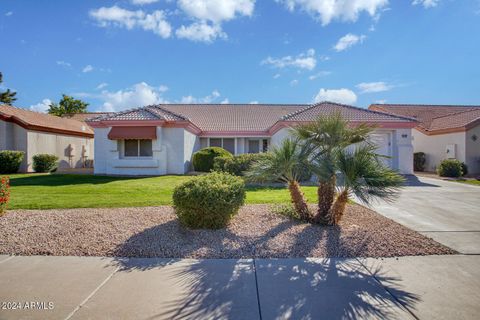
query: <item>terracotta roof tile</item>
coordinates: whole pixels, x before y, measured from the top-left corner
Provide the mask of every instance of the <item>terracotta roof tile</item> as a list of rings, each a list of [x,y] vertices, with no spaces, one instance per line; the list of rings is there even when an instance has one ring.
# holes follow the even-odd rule
[[[422,130],[430,132],[453,129],[464,128],[478,119],[478,113],[480,109],[480,106],[452,105],[420,105],[398,104],[373,104],[368,108],[371,110],[381,111],[397,115],[415,118],[418,122],[418,128]]]
[[[21,126],[31,130],[40,131],[55,132],[65,134],[89,136],[93,137],[93,130],[83,122],[75,120],[32,111],[7,105],[0,105],[0,119],[3,120],[13,122]]]
[[[64,118],[66,118],[79,121],[86,121],[93,118],[110,114],[111,113],[103,112],[89,112],[85,113],[75,113],[65,114],[61,117]]]

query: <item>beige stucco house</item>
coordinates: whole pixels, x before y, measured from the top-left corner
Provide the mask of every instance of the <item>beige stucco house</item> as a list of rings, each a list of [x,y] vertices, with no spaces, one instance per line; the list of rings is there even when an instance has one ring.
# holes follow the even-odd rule
[[[32,157],[37,154],[53,154],[59,157],[59,169],[76,168],[81,168],[88,165],[88,160],[93,160],[93,130],[84,122],[72,119],[62,118],[46,114],[31,111],[7,105],[0,105],[0,150],[17,150],[25,152],[25,156],[22,164],[20,168],[20,172],[29,172],[33,171],[32,164]]]
[[[411,128],[417,124],[411,119],[351,106],[328,102],[309,105],[262,104],[256,105],[234,104],[174,104],[154,105],[106,115],[91,119],[86,122],[95,129],[95,151],[94,170],[95,174],[140,175],[184,174],[192,169],[191,164],[192,154],[203,147],[214,146],[221,147],[235,154],[265,152],[272,146],[278,145],[290,135],[290,128],[299,124],[315,121],[319,117],[339,113],[353,125],[364,123],[373,125],[377,128],[370,138],[377,144],[379,153],[388,156],[385,161],[389,166],[405,174],[413,174],[413,148],[411,142]]]
[[[385,112],[395,115],[410,117],[418,121],[418,124],[412,132],[413,140],[412,142],[415,152],[424,152],[426,155],[426,171],[435,171],[437,167],[442,160],[452,158],[463,162],[468,166],[469,174],[480,174],[480,106],[425,105],[389,104],[374,104],[369,107],[370,110]]]

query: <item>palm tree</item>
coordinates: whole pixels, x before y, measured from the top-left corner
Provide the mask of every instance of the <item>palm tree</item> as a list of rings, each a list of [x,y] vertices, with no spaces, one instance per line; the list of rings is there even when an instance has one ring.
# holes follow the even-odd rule
[[[368,144],[364,144],[357,147],[353,151],[345,149],[339,149],[333,154],[335,167],[339,175],[339,193],[328,213],[326,219],[328,224],[333,225],[338,224],[343,215],[350,195],[353,194],[363,202],[368,204],[374,199],[392,200],[398,193],[399,189],[405,181],[403,177],[383,164],[380,160],[381,156],[376,153],[376,147]]]
[[[298,126],[292,129],[293,135],[304,142],[307,149],[311,151],[310,159],[312,163],[312,171],[318,176],[318,210],[314,220],[317,223],[329,223],[328,215],[335,198],[336,177],[335,173],[334,154],[337,150],[342,150],[349,146],[366,140],[368,136],[375,128],[366,124],[362,124],[355,126],[350,126],[340,113],[336,113],[332,115],[324,117],[320,117],[314,122]]]
[[[299,181],[302,174],[308,167],[308,151],[300,144],[298,140],[289,139],[285,139],[280,146],[272,148],[268,153],[266,157],[255,162],[245,174],[247,180],[260,182],[271,181],[282,181],[286,183],[290,192],[291,200],[294,205],[296,211],[301,219],[305,221],[311,221],[311,216],[304,195],[300,188]]]

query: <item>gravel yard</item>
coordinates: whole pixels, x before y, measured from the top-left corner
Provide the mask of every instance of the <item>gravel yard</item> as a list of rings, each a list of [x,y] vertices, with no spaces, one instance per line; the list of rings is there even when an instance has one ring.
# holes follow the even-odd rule
[[[245,205],[234,218],[227,229],[219,230],[187,230],[179,225],[171,206],[134,208],[46,210],[27,210],[9,211],[5,216],[0,218],[0,254],[33,255],[110,256],[129,257],[200,258],[237,258],[336,257],[386,257],[412,255],[452,254],[454,251],[428,238],[366,208],[356,205],[349,205],[343,221],[339,227],[325,227],[301,223],[271,212],[269,205]]]

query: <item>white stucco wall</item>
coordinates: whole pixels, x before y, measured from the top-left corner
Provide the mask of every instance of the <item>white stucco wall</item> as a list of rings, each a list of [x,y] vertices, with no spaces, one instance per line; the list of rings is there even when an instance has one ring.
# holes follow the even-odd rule
[[[378,129],[373,133],[384,135],[387,137],[390,149],[386,155],[392,157],[386,161],[390,167],[398,171],[403,174],[413,174],[413,157],[412,134],[412,129],[396,129],[392,130]],[[283,140],[290,136],[290,130],[287,128],[283,128],[274,134],[271,139],[271,146],[279,146]]]
[[[441,161],[450,157],[446,152],[447,145],[455,144],[456,148],[455,154],[455,158],[464,163],[466,158],[465,141],[466,141],[465,132],[460,132],[437,135],[426,135],[415,129],[413,131],[413,142],[414,152],[424,152],[426,155],[425,171],[435,171]]]
[[[123,158],[120,151],[121,141],[113,140],[108,140],[108,134],[111,128],[95,128],[95,151],[94,174],[120,175],[154,175],[177,174],[184,174],[190,170],[191,158],[194,152],[200,148],[200,141],[198,137],[182,128],[171,128],[157,127],[157,139],[152,141],[153,156],[148,158]]]
[[[15,124],[10,122],[0,121],[0,133],[2,136],[0,139],[0,150],[16,150],[25,152],[24,158],[20,166],[19,171],[22,172],[26,172],[28,165],[27,131],[23,128]]]
[[[480,174],[480,125],[479,125],[471,129],[466,132],[466,150],[465,163],[468,165],[469,173],[474,174]],[[473,139],[473,136],[476,136],[476,140]]]
[[[7,148],[7,135],[6,131],[7,127],[7,122],[0,120],[0,150],[6,150]]]

